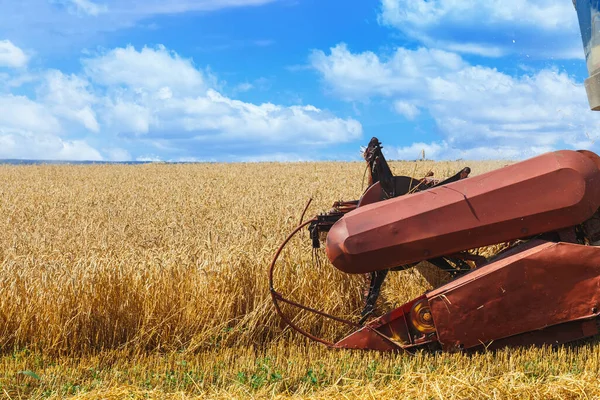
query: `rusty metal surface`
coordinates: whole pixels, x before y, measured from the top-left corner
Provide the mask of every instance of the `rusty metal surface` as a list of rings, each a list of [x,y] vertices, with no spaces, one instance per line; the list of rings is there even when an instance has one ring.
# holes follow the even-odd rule
[[[383,351],[401,351],[403,348],[382,334],[373,329],[368,326],[366,326],[332,346],[333,348],[348,349],[357,349]]]
[[[529,249],[494,262],[427,294],[436,326],[438,338],[445,350],[465,349],[490,344],[501,339],[575,321],[598,317],[600,307],[600,248],[573,244],[537,241]],[[531,335],[515,340],[520,344],[532,344],[564,342],[584,337],[585,329],[572,325],[571,331],[564,329]],[[588,334],[596,334],[597,330],[586,329]]]
[[[426,178],[420,179],[404,176],[393,176],[392,179],[393,185],[392,185],[395,196],[402,196],[410,192],[413,192],[425,190],[439,183],[438,181],[430,180]],[[382,187],[380,182],[376,182],[367,189],[359,201],[358,207],[362,207],[371,204],[388,199]]]
[[[371,204],[381,201],[385,199],[384,193],[379,182],[377,182],[370,186],[365,192],[359,200],[358,207],[362,207]]]
[[[598,334],[598,319],[574,321],[552,326],[541,330],[524,333],[503,339],[496,340],[491,343],[484,346],[472,348],[472,350],[479,350],[483,349],[490,350],[494,350],[506,347],[511,347],[528,346],[559,345],[594,336]]]
[[[427,300],[425,296],[421,296],[370,322],[362,328],[344,338],[333,346],[337,348],[358,349],[366,349],[386,351],[404,349],[408,349],[438,341],[434,333],[430,334],[424,334],[417,331],[411,323],[411,313],[415,304]]]
[[[592,216],[600,206],[600,161],[594,153],[569,151],[559,151],[549,153],[481,175],[424,191],[361,207],[347,214],[332,227],[327,236],[327,255],[334,266],[347,273],[363,273],[391,268],[461,251],[560,229],[581,223]]]

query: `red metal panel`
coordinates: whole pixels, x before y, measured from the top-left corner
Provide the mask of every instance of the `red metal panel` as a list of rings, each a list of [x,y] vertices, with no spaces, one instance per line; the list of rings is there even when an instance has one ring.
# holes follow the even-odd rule
[[[494,350],[506,347],[554,345],[559,345],[590,337],[598,334],[598,322],[596,318],[589,320],[585,320],[573,321],[556,325],[540,330],[533,331],[509,337],[504,339],[494,340],[491,344],[487,343],[478,347],[471,348],[474,350],[482,350],[480,349]]]
[[[416,303],[425,299],[425,296],[421,296],[370,322],[365,326],[336,343],[334,347],[338,348],[357,349],[364,349],[386,351],[404,349],[427,344],[437,341],[435,334],[424,335],[416,330],[409,322],[411,310]]]
[[[374,329],[368,326],[366,326],[344,339],[334,345],[334,348],[347,349],[357,349],[383,351],[401,351],[402,347],[392,341],[385,336],[379,333]]]
[[[446,350],[462,348],[466,349],[492,343],[497,340],[574,321],[597,317],[600,305],[600,248],[566,243],[555,243],[539,241],[534,246],[521,252],[492,263],[427,294],[440,342]],[[566,337],[554,334],[552,330],[534,335],[524,336],[520,340],[532,340],[527,344],[564,342],[581,338],[587,333],[597,331],[577,327]]]
[[[559,151],[540,156],[488,173],[439,187],[361,207],[347,214],[332,227],[327,237],[327,254],[334,266],[347,273],[364,273],[408,264],[477,247],[493,244],[577,225],[590,218],[600,206],[600,158],[591,152]]]
[[[365,192],[361,198],[358,205],[360,207],[375,203],[381,201],[383,198],[383,193],[380,182],[376,182],[376,183],[369,187]]]

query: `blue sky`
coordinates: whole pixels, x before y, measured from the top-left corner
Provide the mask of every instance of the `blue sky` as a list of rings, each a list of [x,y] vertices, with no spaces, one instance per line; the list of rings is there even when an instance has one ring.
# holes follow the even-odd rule
[[[561,148],[598,150],[600,113],[589,111],[583,81],[587,76],[575,10],[570,0],[346,0],[0,0],[0,158],[84,160],[242,161],[359,160],[361,147],[374,135],[383,141],[388,158],[417,159],[423,149],[429,159],[474,159],[521,158]]]

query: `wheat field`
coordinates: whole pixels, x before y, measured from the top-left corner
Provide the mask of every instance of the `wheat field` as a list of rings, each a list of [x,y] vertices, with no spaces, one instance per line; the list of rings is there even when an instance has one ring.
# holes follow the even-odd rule
[[[594,340],[556,349],[514,349],[473,355],[420,353],[415,356],[329,350],[290,331],[275,314],[268,291],[267,268],[278,245],[297,224],[308,198],[314,199],[306,215],[328,210],[334,201],[357,199],[364,188],[364,163],[321,163],[78,165],[0,166],[0,397],[11,398],[190,398],[445,398],[600,398],[597,381],[600,370],[600,348]],[[313,256],[306,232],[293,240],[279,261],[275,288],[296,301],[342,317],[356,319],[362,305],[363,276],[347,276],[327,264],[322,252]],[[425,263],[414,269],[390,274],[377,307],[380,313],[390,309],[449,279]],[[477,174],[500,167],[507,162],[422,162],[391,162],[394,173],[422,177],[432,169],[437,177],[446,177],[468,165]],[[283,308],[297,323],[317,335],[334,341],[348,332],[343,327],[290,308]]]

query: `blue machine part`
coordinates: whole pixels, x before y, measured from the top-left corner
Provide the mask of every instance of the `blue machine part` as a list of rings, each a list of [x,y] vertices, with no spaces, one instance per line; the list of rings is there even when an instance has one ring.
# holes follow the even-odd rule
[[[600,10],[600,0],[573,0],[577,13],[589,77],[585,82],[586,91],[591,109],[596,111],[600,110]]]

